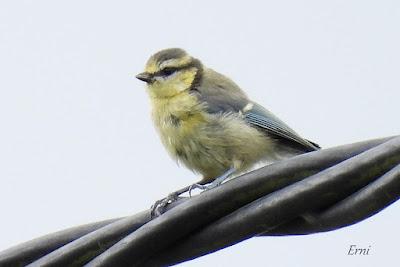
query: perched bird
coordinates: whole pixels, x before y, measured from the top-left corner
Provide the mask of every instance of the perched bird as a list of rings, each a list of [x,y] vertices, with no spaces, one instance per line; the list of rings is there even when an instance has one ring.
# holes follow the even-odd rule
[[[293,130],[269,111],[247,97],[237,84],[227,77],[203,65],[201,61],[191,56],[183,50],[178,48],[170,48],[158,52],[150,57],[145,68],[145,72],[139,74],[135,77],[147,83],[147,90],[151,100],[153,120],[163,143],[171,156],[191,170],[202,175],[201,181],[177,191],[156,203],[153,208],[157,213],[169,203],[177,199],[179,195],[194,188],[208,189],[218,186],[226,179],[248,170],[255,164],[261,162],[272,162],[289,157],[319,149],[318,145],[301,137]]]

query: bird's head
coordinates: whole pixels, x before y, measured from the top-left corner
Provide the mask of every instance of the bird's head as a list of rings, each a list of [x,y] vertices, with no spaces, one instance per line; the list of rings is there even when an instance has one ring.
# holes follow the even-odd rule
[[[171,48],[169,49],[161,50],[150,57],[146,65],[144,72],[136,75],[136,78],[147,83],[148,90],[151,97],[160,98],[165,98],[172,97],[184,91],[192,89],[195,87],[201,76],[202,70],[202,65],[200,61],[192,57],[183,50],[179,48]]]

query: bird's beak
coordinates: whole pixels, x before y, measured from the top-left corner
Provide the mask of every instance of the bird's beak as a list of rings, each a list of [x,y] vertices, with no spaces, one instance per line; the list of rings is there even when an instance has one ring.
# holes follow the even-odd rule
[[[147,72],[142,72],[144,73],[140,73],[135,76],[138,79],[147,83],[150,83],[152,80],[152,76],[151,74]]]

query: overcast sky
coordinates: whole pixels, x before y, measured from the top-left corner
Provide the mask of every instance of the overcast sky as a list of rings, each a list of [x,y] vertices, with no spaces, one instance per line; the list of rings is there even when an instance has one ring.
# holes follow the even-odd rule
[[[0,2],[0,202],[1,209],[0,250],[42,235],[72,226],[135,213],[149,207],[156,200],[176,189],[196,181],[198,177],[187,170],[179,167],[169,158],[161,144],[151,122],[149,102],[143,83],[131,77],[142,70],[148,57],[158,50],[170,47],[182,47],[210,67],[231,77],[255,100],[269,109],[303,136],[327,147],[374,138],[399,134],[400,90],[400,1],[390,1],[232,1],[10,1]],[[184,264],[190,266],[279,266],[376,266],[397,262],[400,213],[400,205],[396,203],[377,215],[356,225],[333,232],[299,237],[254,238],[218,252]],[[371,247],[369,256],[346,256],[351,243],[361,247]]]

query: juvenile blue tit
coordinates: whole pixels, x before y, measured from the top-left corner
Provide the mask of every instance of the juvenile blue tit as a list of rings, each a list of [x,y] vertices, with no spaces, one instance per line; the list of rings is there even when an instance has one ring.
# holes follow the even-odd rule
[[[150,57],[145,68],[145,72],[139,74],[135,77],[147,83],[147,90],[151,100],[153,121],[164,145],[171,156],[191,170],[202,175],[201,181],[195,184],[178,190],[155,204],[155,209],[163,208],[170,202],[175,200],[179,195],[194,188],[209,189],[219,185],[226,179],[248,170],[255,164],[261,162],[272,162],[319,149],[318,145],[301,137],[283,122],[265,108],[248,98],[238,85],[227,77],[203,65],[201,61],[191,56],[183,50],[178,48],[173,48],[160,51]]]

